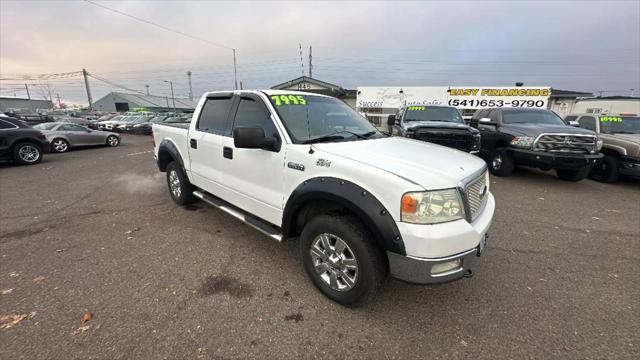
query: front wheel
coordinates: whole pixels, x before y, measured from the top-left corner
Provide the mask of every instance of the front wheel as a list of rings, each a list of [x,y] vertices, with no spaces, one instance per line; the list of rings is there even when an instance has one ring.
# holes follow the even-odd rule
[[[374,245],[372,237],[363,225],[355,218],[342,214],[323,214],[315,217],[305,226],[300,237],[300,248],[303,265],[307,273],[316,287],[327,297],[343,305],[350,307],[356,307],[366,305],[382,287],[386,273],[386,267],[383,252]]]
[[[52,150],[55,152],[62,153],[68,151],[69,147],[69,143],[66,140],[62,139],[54,139],[52,142]]]
[[[497,148],[493,153],[490,160],[489,165],[489,169],[492,174],[498,176],[504,177],[508,176],[512,174],[515,168],[515,163],[512,157],[505,148]]]
[[[170,194],[175,203],[179,205],[186,205],[197,201],[197,198],[192,194],[195,189],[188,179],[181,167],[177,162],[173,161],[168,164],[166,170],[167,178],[167,182]]]
[[[557,177],[563,180],[575,182],[580,181],[587,177],[592,167],[586,167],[576,170],[568,170],[556,169]]]
[[[19,143],[14,147],[13,154],[13,159],[15,163],[23,165],[30,165],[35,164],[40,162],[42,158],[42,151],[39,145],[32,143]]]
[[[109,135],[106,140],[106,144],[111,147],[115,147],[119,145],[120,141],[118,137],[114,135]]]
[[[602,162],[595,166],[594,166],[589,175],[591,179],[602,182],[609,183],[613,183],[618,180],[619,176],[620,161],[618,157],[611,155],[605,155],[605,156]]]

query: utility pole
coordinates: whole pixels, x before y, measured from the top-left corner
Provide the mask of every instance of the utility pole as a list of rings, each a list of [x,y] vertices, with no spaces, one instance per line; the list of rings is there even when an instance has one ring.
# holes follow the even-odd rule
[[[600,90],[599,92],[598,90],[599,96],[597,97],[602,97],[604,91]]]
[[[150,95],[149,90],[149,85],[147,84],[145,85],[146,89],[146,95],[148,96]]]
[[[88,72],[83,67],[82,71],[84,79],[86,90],[89,106],[89,110],[92,110],[92,98],[89,84],[88,77]]]
[[[238,87],[237,72],[236,55],[236,50],[234,47],[233,51],[233,55],[234,71],[235,88],[237,91]]]
[[[633,97],[635,93],[635,89],[630,89],[630,97]]]
[[[193,101],[192,83],[191,78],[191,71],[188,71],[187,74],[188,78],[189,90],[189,97],[190,101]]]
[[[310,46],[309,49],[309,76],[311,79],[312,75],[312,67],[313,69],[312,62],[312,46]]]
[[[25,87],[27,95],[29,102],[30,111],[31,110],[33,110],[33,105],[31,101],[30,93],[28,87],[28,86],[25,82]]]
[[[59,93],[56,93],[57,96],[58,108],[61,109],[61,101]]]
[[[240,90],[243,90],[243,83],[244,82],[240,81]]]
[[[170,84],[170,86],[172,98],[173,107],[174,113],[176,112],[175,99],[173,86],[172,81],[165,80],[163,81]]]

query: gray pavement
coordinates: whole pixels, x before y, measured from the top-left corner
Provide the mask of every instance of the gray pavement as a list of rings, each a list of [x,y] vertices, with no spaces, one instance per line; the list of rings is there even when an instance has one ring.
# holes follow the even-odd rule
[[[491,189],[497,200],[497,210],[481,268],[473,278],[437,286],[416,286],[389,279],[379,297],[366,308],[354,310],[342,307],[323,297],[308,280],[300,264],[296,242],[278,244],[227,215],[200,203],[185,209],[174,205],[167,192],[163,174],[157,172],[152,156],[151,138],[125,136],[121,148],[98,148],[47,155],[42,164],[26,167],[0,166],[0,315],[28,315],[13,327],[0,329],[0,359],[163,359],[303,358],[544,359],[640,359],[640,183],[628,180],[611,186],[587,180],[577,183],[562,182],[551,173],[520,169],[511,178],[492,178]],[[94,317],[82,325],[81,320],[87,310]]]

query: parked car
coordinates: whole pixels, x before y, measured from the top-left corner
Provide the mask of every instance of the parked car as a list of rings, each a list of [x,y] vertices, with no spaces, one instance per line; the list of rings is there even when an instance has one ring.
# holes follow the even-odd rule
[[[396,115],[390,115],[388,119],[388,124],[392,135],[406,137],[429,142],[453,148],[474,154],[478,153],[480,149],[480,134],[478,130],[470,126],[466,125],[458,110],[452,107],[445,106],[425,105],[412,105],[401,108]]]
[[[17,164],[28,165],[39,163],[43,159],[43,154],[49,151],[49,143],[46,137],[40,131],[36,130],[16,119],[2,115],[0,115],[0,160],[10,160]]]
[[[41,123],[48,122],[54,120],[49,116],[35,113],[15,112],[8,111],[4,113],[8,117],[14,118],[19,120],[23,122],[27,125],[33,125]]]
[[[262,91],[207,92],[199,102],[188,129],[154,123],[154,153],[160,171],[165,172],[170,195],[177,204],[184,205],[200,199],[230,214],[278,241],[298,238],[303,266],[315,286],[327,297],[347,306],[365,305],[382,286],[387,273],[409,282],[425,284],[446,282],[471,276],[485,245],[486,235],[494,215],[495,201],[489,190],[487,165],[478,157],[436,145],[400,137],[390,137],[381,133],[363,117],[342,101],[328,96],[303,92],[268,90]]]
[[[470,125],[479,129],[481,134],[481,155],[487,160],[491,173],[498,176],[510,176],[517,165],[539,168],[545,170],[555,169],[558,177],[568,181],[579,181],[587,177],[592,167],[604,157],[599,151],[602,143],[598,141],[596,134],[592,131],[566,125],[560,117],[552,111],[544,109],[510,108],[489,108],[475,111]]]
[[[100,121],[96,123],[99,130],[105,131],[109,131],[113,129],[114,124],[116,124],[120,122],[125,116],[119,115],[114,117],[109,120],[104,121]]]
[[[636,116],[587,114],[572,114],[565,117],[565,122],[572,122],[578,127],[596,132],[599,138],[603,143],[601,151],[604,155],[604,159],[591,170],[590,177],[595,180],[603,182],[612,183],[617,181],[620,174],[624,174],[636,177],[640,177],[640,117]]]
[[[162,115],[158,115],[153,117],[145,117],[145,121],[132,124],[131,128],[127,130],[133,134],[137,134],[150,135],[152,132],[152,128],[153,124],[161,123],[167,120],[173,119],[175,117],[171,116]]]
[[[94,130],[72,123],[62,123],[54,122],[52,123],[45,123],[34,126],[34,128],[40,130],[51,144],[51,151],[60,153],[68,151],[70,148],[95,145],[103,145],[113,147],[120,145],[120,137],[117,133]]]

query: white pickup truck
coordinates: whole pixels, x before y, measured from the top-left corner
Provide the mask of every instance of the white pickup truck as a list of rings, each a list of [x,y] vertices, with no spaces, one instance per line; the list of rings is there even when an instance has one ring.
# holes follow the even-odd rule
[[[169,191],[174,201],[180,205],[202,200],[228,213],[278,241],[293,239],[299,241],[303,266],[317,288],[328,297],[346,306],[365,305],[380,289],[387,274],[407,282],[423,284],[446,282],[464,277],[470,277],[484,246],[495,208],[494,198],[490,192],[486,165],[481,159],[457,150],[412,139],[387,136],[379,132],[364,118],[339,99],[311,93],[267,90],[262,91],[207,92],[199,101],[188,130],[154,123],[153,130],[156,161],[160,171],[166,172]]]

